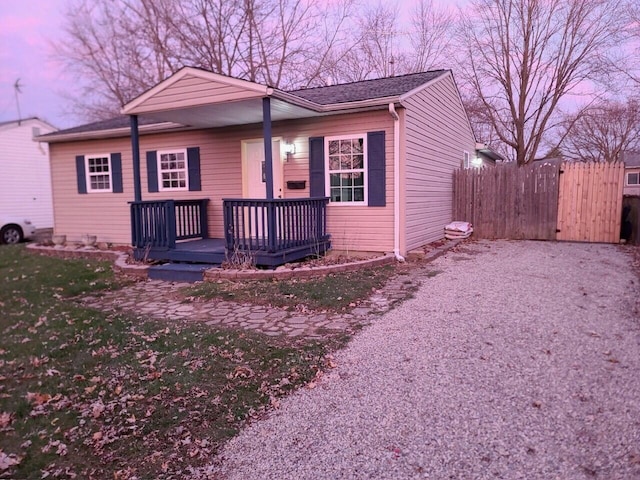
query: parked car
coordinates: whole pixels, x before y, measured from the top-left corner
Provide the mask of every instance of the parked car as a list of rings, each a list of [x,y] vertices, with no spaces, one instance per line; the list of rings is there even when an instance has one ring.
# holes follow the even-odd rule
[[[0,244],[16,244],[26,239],[30,239],[34,236],[36,229],[29,219],[20,219],[13,217],[0,217]]]

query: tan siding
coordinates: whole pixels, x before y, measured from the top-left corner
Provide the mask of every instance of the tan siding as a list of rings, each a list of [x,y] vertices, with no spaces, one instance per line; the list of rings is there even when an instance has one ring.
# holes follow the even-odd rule
[[[229,85],[217,82],[206,80],[191,76],[185,76],[184,78],[149,98],[136,107],[136,111],[140,113],[152,111],[157,111],[165,109],[173,109],[190,106],[195,106],[207,104],[214,100],[217,102],[224,102],[259,97],[261,94],[233,85]]]
[[[381,111],[326,117],[310,120],[298,120],[294,122],[283,122],[274,126],[274,136],[281,136],[287,143],[295,141],[296,153],[291,161],[284,165],[284,180],[307,180],[307,187],[304,192],[297,190],[285,190],[285,198],[293,198],[309,195],[308,156],[308,137],[359,134],[375,131],[384,130],[386,143],[386,181],[387,191],[385,207],[377,207],[332,205],[328,205],[328,229],[332,236],[332,247],[337,250],[389,252],[393,250],[393,127],[391,116],[386,111]]]
[[[56,232],[67,235],[70,241],[79,240],[80,236],[88,233],[97,235],[99,241],[126,244],[130,243],[129,201],[133,200],[133,180],[130,138],[51,144],[51,155]],[[242,194],[241,161],[241,140],[261,137],[262,129],[258,126],[206,130],[148,135],[143,135],[140,140],[142,196],[144,200],[163,199],[209,198],[209,230],[212,237],[223,237],[222,198],[240,198]],[[386,130],[387,170],[387,207],[373,207],[328,206],[328,227],[333,239],[333,248],[342,250],[389,251],[393,250],[393,130],[390,116],[384,112],[358,114],[274,123],[273,136],[296,144],[296,153],[290,161],[284,163],[284,180],[306,180],[306,190],[287,190],[285,183],[284,198],[304,197],[309,195],[308,152],[308,137],[313,136],[325,136],[362,133],[378,130]],[[161,150],[200,146],[202,191],[164,192],[148,193],[147,184],[146,151]],[[122,154],[124,192],[120,194],[106,193],[78,194],[76,185],[75,156],[93,153],[116,153]]]
[[[461,166],[464,151],[468,151],[471,156],[475,150],[475,141],[451,75],[447,76],[415,95],[405,102],[406,112],[406,121],[403,126],[406,137],[406,152],[404,156],[406,172],[404,182],[406,192],[405,215],[406,250],[410,250],[430,242],[443,238],[443,226],[452,220],[452,172]]]

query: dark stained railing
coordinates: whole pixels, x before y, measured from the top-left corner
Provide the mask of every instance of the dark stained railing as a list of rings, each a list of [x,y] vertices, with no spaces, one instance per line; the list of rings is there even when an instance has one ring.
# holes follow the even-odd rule
[[[230,253],[237,250],[250,251],[265,251],[270,253],[283,251],[297,247],[309,247],[328,240],[326,220],[326,208],[329,198],[323,197],[298,199],[223,199],[223,205],[226,248]]]
[[[209,199],[198,199],[196,200],[166,200],[130,202],[132,238],[132,245],[137,248],[163,248],[170,249],[175,248],[176,241],[195,238],[208,238],[207,207]]]

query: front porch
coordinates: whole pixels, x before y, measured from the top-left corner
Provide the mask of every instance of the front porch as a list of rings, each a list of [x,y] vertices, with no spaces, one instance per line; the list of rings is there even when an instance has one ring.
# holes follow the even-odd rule
[[[130,203],[132,234],[132,244],[134,248],[134,257],[138,260],[155,260],[173,262],[202,263],[219,265],[226,261],[237,264],[248,264],[271,268],[312,255],[323,255],[330,247],[330,237],[327,233],[326,220],[327,197],[293,199],[223,199],[223,210],[225,239],[210,238],[208,234],[208,212],[209,199],[136,201]]]

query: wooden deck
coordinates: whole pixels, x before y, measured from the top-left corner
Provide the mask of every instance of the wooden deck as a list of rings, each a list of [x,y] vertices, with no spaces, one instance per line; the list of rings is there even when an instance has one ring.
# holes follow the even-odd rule
[[[221,265],[227,258],[227,254],[224,239],[208,238],[202,239],[185,241],[176,243],[175,248],[152,248],[148,250],[140,248],[135,250],[135,258],[139,259],[146,258],[152,260],[172,262],[197,263],[216,265]],[[257,266],[274,267],[301,259],[310,255],[323,254],[330,248],[330,241],[326,240],[313,246],[299,246],[271,253],[263,250],[251,251],[239,251],[235,253],[240,257],[244,256],[252,256],[251,262]],[[238,257],[238,263],[242,263]]]
[[[207,220],[208,199],[135,201],[131,203],[132,242],[135,258],[174,262],[220,265],[225,261],[235,264],[251,264],[264,267],[274,267],[312,255],[323,255],[330,247],[330,236],[327,232],[326,207],[329,199],[325,197],[314,198],[284,199],[223,199],[223,210],[225,239],[209,238]]]

